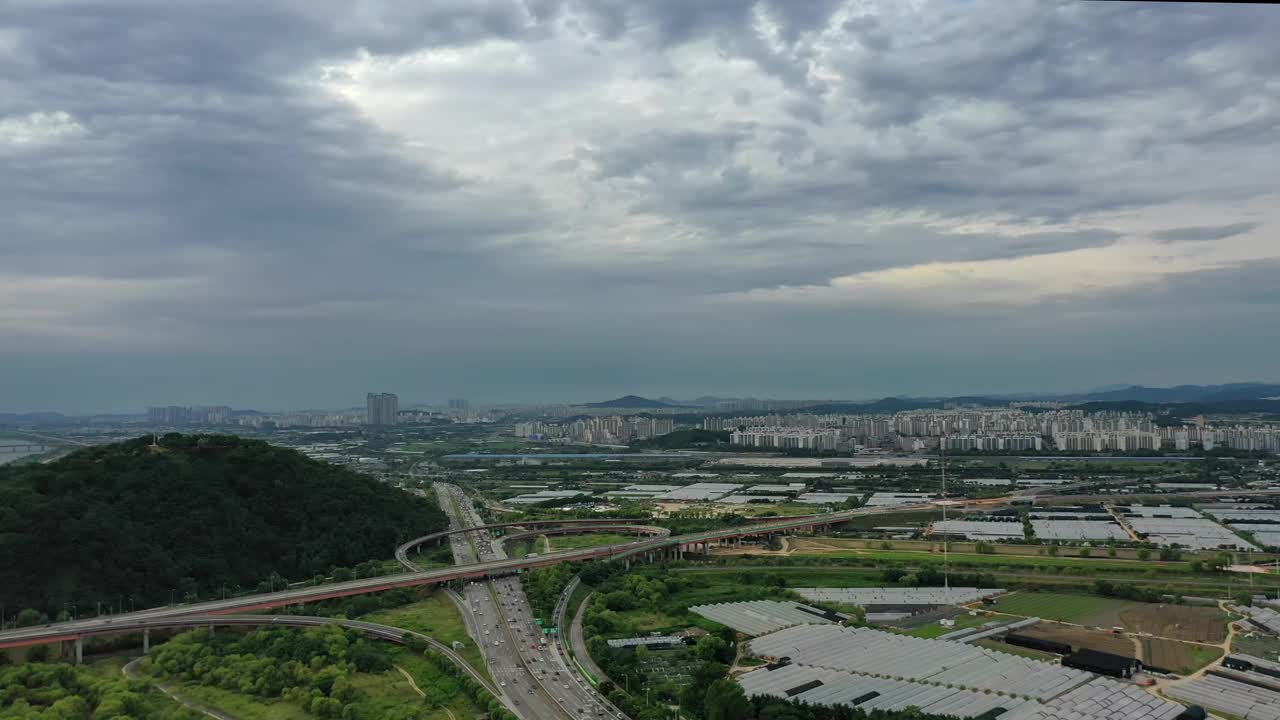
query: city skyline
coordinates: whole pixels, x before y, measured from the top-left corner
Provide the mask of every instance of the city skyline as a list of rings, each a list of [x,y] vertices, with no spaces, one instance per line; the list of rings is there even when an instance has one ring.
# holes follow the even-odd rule
[[[1256,380],[1231,383],[1186,383],[1170,387],[1148,386],[1131,383],[1117,383],[1058,391],[1047,390],[925,393],[895,392],[879,395],[828,394],[790,397],[775,393],[756,392],[735,394],[698,391],[683,395],[666,392],[637,393],[614,390],[603,395],[587,395],[579,393],[577,397],[551,397],[529,400],[495,397],[491,398],[461,399],[448,392],[431,397],[405,394],[401,405],[401,393],[384,393],[395,400],[398,408],[435,408],[446,414],[463,414],[480,407],[585,406],[606,401],[614,402],[629,397],[637,397],[642,400],[665,400],[673,404],[673,408],[686,407],[692,412],[706,411],[708,407],[695,402],[703,397],[725,401],[752,401],[778,404],[759,411],[786,411],[831,403],[871,403],[888,399],[913,400],[939,400],[983,398],[998,402],[1065,400],[1069,402],[1080,402],[1093,395],[1137,390],[1174,392],[1182,388],[1210,389],[1254,385],[1280,388],[1280,383]],[[130,406],[107,410],[75,411],[53,406],[14,409],[0,406],[0,414],[59,413],[70,416],[115,415],[146,415],[151,419],[209,415],[225,418],[233,412],[283,413],[317,411],[350,412],[368,410],[373,397],[383,393],[366,393],[365,403],[341,402],[326,404],[319,402],[304,402],[290,406],[273,406],[251,400],[229,403],[222,398],[180,402],[134,403]],[[1190,400],[1163,399],[1147,401],[1156,404],[1196,401]],[[1266,395],[1266,399],[1280,399],[1280,389],[1276,396]],[[720,412],[733,412],[734,408],[725,408]]]
[[[1076,389],[1127,381],[1147,385],[1267,378],[1280,347],[1280,261],[1275,79],[1280,72],[1280,14],[1265,6],[1029,0],[697,3],[519,2],[302,6],[238,1],[208,7],[117,1],[81,7],[34,3],[13,19],[0,52],[11,76],[0,131],[0,397],[7,408],[106,412],[155,403],[212,401],[285,407],[344,404],[370,386],[524,402],[607,397],[614,391],[806,397]]]

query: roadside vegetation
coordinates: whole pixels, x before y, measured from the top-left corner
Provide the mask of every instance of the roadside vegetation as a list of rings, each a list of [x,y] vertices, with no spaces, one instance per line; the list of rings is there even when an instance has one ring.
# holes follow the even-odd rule
[[[200,720],[205,716],[183,707],[144,681],[126,678],[120,671],[120,662],[105,661],[94,664],[78,666],[62,663],[32,662],[14,666],[0,666],[0,720],[70,720],[84,718],[107,720]]]
[[[160,680],[177,682],[182,694],[249,720],[278,720],[284,718],[340,718],[344,720],[445,720],[451,712],[472,718],[484,710],[506,713],[500,706],[489,707],[490,696],[477,682],[445,669],[422,644],[403,647],[365,638],[361,633],[332,625],[315,628],[275,628],[241,632],[200,630],[178,636],[157,648],[142,665],[143,672]]]

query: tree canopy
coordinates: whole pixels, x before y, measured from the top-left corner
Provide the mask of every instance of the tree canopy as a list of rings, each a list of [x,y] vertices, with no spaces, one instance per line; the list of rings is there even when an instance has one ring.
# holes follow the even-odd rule
[[[433,500],[413,495],[361,474],[258,441],[229,436],[169,434],[154,448],[150,437],[82,450],[49,464],[0,467],[0,587],[0,602],[10,608],[36,608],[53,617],[75,606],[83,613],[97,604],[144,608],[193,595],[208,597],[240,587],[248,591],[271,577],[296,580],[390,555],[397,543],[447,527],[447,518]]]

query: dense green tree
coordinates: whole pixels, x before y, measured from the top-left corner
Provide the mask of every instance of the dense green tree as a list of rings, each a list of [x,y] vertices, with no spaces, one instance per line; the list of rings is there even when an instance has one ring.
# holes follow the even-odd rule
[[[0,668],[0,720],[158,720],[198,720],[202,715],[181,707],[144,682],[129,679],[117,673],[105,677],[87,668],[64,664],[26,663],[21,665]]]
[[[83,613],[99,601],[129,602],[138,607],[161,605],[170,601],[212,596],[236,587],[269,589],[337,567],[369,571],[369,561],[387,557],[399,542],[446,527],[447,519],[433,501],[410,494],[367,476],[259,441],[231,437],[170,434],[153,448],[150,437],[80,450],[52,463],[0,467],[0,508],[6,508],[0,542],[0,603],[56,614],[71,606]]]
[[[703,717],[707,720],[739,720],[749,716],[750,706],[740,685],[735,681],[728,679],[720,679],[715,681],[707,688],[704,703],[704,712]]]

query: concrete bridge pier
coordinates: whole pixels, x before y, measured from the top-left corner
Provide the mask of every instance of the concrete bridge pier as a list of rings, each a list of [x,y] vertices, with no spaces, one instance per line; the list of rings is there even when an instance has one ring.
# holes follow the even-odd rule
[[[75,663],[78,665],[83,663],[83,637],[77,636],[74,641]]]
[[[144,628],[143,633],[143,654],[145,655],[149,654],[150,648],[150,633],[149,628]]]

